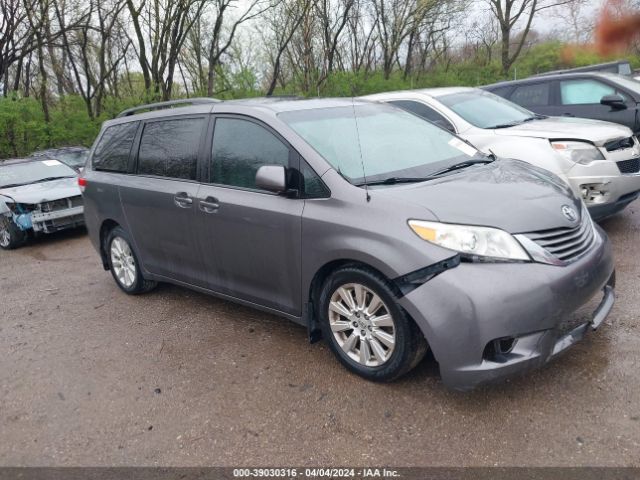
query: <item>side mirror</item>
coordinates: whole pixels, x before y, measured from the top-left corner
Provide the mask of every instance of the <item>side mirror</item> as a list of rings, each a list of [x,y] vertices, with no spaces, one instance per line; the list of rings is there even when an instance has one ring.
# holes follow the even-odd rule
[[[284,166],[278,165],[266,165],[259,168],[256,174],[255,183],[257,188],[276,193],[283,193],[286,189],[286,171]]]
[[[624,98],[620,95],[616,94],[607,95],[603,96],[600,102],[603,105],[608,106],[616,110],[622,110],[627,108]]]

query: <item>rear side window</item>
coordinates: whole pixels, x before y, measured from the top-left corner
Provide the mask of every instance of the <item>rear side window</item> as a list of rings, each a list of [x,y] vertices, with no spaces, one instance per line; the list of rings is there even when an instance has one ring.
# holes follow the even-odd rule
[[[111,126],[106,129],[95,148],[92,159],[92,166],[94,170],[100,170],[118,172],[124,172],[128,171],[128,163],[130,152],[136,133],[138,126],[138,122],[131,122]]]
[[[560,82],[561,98],[562,105],[598,104],[604,95],[616,94],[615,88],[595,80],[585,79],[583,80],[569,80]]]
[[[204,118],[184,118],[150,122],[145,125],[140,144],[138,156],[138,174],[189,180],[197,180],[197,165],[199,145],[204,122]]]
[[[455,129],[451,123],[442,115],[430,107],[420,102],[405,100],[396,100],[388,102],[392,104],[432,122],[433,123],[450,131],[455,132]]]
[[[265,165],[281,165],[285,167],[289,167],[289,148],[272,133],[265,128],[253,122],[240,119],[220,118],[216,120],[213,141],[213,150],[211,170],[211,182],[216,184],[255,189],[255,178],[258,168]]]
[[[510,100],[524,107],[547,106],[549,105],[549,97],[550,87],[549,83],[537,83],[539,84],[525,85],[516,88],[512,94]]]

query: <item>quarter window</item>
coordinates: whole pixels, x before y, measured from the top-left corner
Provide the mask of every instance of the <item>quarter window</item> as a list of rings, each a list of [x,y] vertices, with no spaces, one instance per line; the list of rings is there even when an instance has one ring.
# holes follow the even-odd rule
[[[265,128],[253,122],[240,119],[220,118],[216,120],[213,141],[213,150],[211,170],[211,181],[216,184],[255,189],[255,179],[257,171],[261,166],[270,165],[281,165],[285,167],[289,167],[289,148],[273,134]]]
[[[442,115],[430,107],[420,102],[405,100],[396,100],[388,102],[401,108],[417,115],[435,124],[452,132],[456,132],[454,126]]]
[[[617,93],[615,88],[595,80],[585,79],[583,80],[560,81],[561,99],[563,105],[598,104],[603,96]]]
[[[329,191],[322,180],[310,166],[303,160],[301,160],[300,169],[304,184],[303,187],[304,196],[307,198],[325,198],[329,196]]]
[[[97,145],[92,157],[92,163],[93,169],[106,171],[123,172],[127,172],[130,152],[136,133],[138,126],[138,122],[129,122],[108,127],[104,132]]]
[[[145,125],[140,144],[138,159],[138,174],[192,180],[197,179],[197,162],[199,145],[204,121],[202,118],[185,118],[150,122]]]
[[[547,106],[549,105],[549,94],[550,90],[549,83],[539,83],[537,84],[520,86],[515,89],[511,96],[510,100],[524,107]]]

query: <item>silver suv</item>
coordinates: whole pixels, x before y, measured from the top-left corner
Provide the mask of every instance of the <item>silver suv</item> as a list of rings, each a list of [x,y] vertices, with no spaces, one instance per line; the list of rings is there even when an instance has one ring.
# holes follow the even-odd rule
[[[463,87],[454,87],[390,92],[364,97],[370,100],[389,102],[448,129],[464,138],[482,151],[491,152],[502,157],[519,159],[553,172],[571,186],[576,195],[581,196],[593,219],[599,220],[619,212],[640,196],[640,144],[628,127],[607,122],[580,118],[550,117],[536,114],[491,93],[478,89]]]
[[[79,183],[84,191],[86,221],[91,240],[120,288],[131,295],[151,290],[159,280],[185,286],[286,317],[307,327],[311,341],[323,336],[344,366],[370,380],[390,381],[411,370],[431,348],[447,386],[464,389],[545,363],[601,324],[613,306],[614,273],[610,245],[604,232],[593,224],[583,204],[561,180],[546,171],[516,160],[501,160],[482,154],[449,132],[391,105],[343,99],[214,101],[201,98],[189,106],[174,103],[141,107],[104,124]]]

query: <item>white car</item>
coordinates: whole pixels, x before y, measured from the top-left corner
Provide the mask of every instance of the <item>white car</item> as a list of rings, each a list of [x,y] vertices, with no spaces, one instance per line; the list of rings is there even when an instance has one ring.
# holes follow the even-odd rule
[[[562,117],[548,117],[536,114],[491,93],[475,88],[455,87],[389,92],[363,97],[369,100],[390,103],[413,113],[455,133],[485,153],[493,153],[498,156],[522,160],[551,171],[568,183],[577,195],[581,196],[594,219],[602,219],[622,210],[640,195],[640,144],[629,128],[613,123],[585,119]]]

